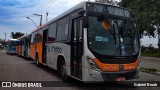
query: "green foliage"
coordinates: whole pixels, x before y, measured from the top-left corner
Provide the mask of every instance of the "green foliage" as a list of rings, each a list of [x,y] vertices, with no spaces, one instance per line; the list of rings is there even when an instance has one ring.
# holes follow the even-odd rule
[[[122,0],[119,4],[120,6],[130,9],[134,11],[138,19],[140,32],[141,34],[142,35],[144,31],[147,31],[147,33],[149,36],[153,36],[155,35],[154,31],[156,30],[154,26],[160,27],[159,26],[160,20],[160,0]]]
[[[159,72],[159,70],[154,68],[151,68],[141,67],[141,70],[142,72],[153,73],[153,74]]]
[[[141,54],[142,56],[153,57],[160,57],[160,55],[157,53],[146,53],[142,52]]]
[[[16,39],[24,35],[24,33],[18,32],[11,32],[11,37],[14,39]]]
[[[141,52],[142,56],[156,57],[160,56],[160,55],[159,51],[160,53],[159,49],[154,48],[151,43],[149,46],[149,47],[142,46],[141,48]]]
[[[115,0],[115,2],[112,0],[95,0],[95,2],[106,3],[112,4],[116,2]]]

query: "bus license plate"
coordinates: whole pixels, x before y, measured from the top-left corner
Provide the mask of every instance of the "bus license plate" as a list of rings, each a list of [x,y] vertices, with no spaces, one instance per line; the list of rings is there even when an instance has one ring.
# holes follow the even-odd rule
[[[116,77],[116,81],[125,81],[125,77]]]

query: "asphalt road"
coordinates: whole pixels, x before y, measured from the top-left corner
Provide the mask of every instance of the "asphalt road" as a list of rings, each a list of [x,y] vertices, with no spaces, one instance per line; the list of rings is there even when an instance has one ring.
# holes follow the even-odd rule
[[[160,57],[143,57],[141,58],[142,64],[141,65],[142,67],[151,68],[155,68],[160,70]]]
[[[156,90],[160,89],[159,87],[135,87],[137,88],[129,87],[125,87],[129,85],[125,83],[126,84],[111,83],[107,84],[104,88],[104,86],[100,87],[97,87],[98,84],[84,84],[89,86],[87,87],[81,87],[81,85],[78,85],[74,83],[70,83],[62,82],[62,81],[57,75],[56,71],[47,67],[38,67],[35,65],[35,61],[31,60],[27,60],[21,57],[19,57],[16,55],[10,55],[6,54],[4,50],[0,50],[0,81],[57,81],[57,84],[58,83],[63,85],[60,87],[55,87],[31,88],[0,88],[0,90],[11,90],[9,89],[18,90],[31,90],[29,89],[36,90],[97,90],[118,89],[127,90],[125,89],[138,90],[147,90],[145,89],[152,90]],[[141,77],[138,79],[132,81],[160,81],[160,76],[152,74],[141,72]],[[72,86],[70,87],[66,87],[68,86]],[[141,61],[144,62],[145,60]],[[109,85],[109,87],[106,86]],[[63,86],[64,85],[65,85],[67,86]],[[84,85],[83,83],[82,85]]]

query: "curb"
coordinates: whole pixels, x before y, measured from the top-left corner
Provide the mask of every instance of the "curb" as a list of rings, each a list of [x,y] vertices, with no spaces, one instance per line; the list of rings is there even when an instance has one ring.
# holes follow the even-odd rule
[[[156,72],[155,74],[160,75],[160,72]]]
[[[149,74],[153,74],[158,75],[160,76],[160,72],[154,72],[156,73],[151,73]],[[142,71],[140,71],[143,72],[148,73],[150,72]]]

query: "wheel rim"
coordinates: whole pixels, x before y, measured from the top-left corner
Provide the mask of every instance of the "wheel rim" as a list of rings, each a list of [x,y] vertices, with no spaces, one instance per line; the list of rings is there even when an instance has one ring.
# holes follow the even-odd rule
[[[36,57],[36,64],[38,65],[39,64],[38,59],[38,57]]]
[[[36,64],[38,65],[38,60],[36,60]]]

